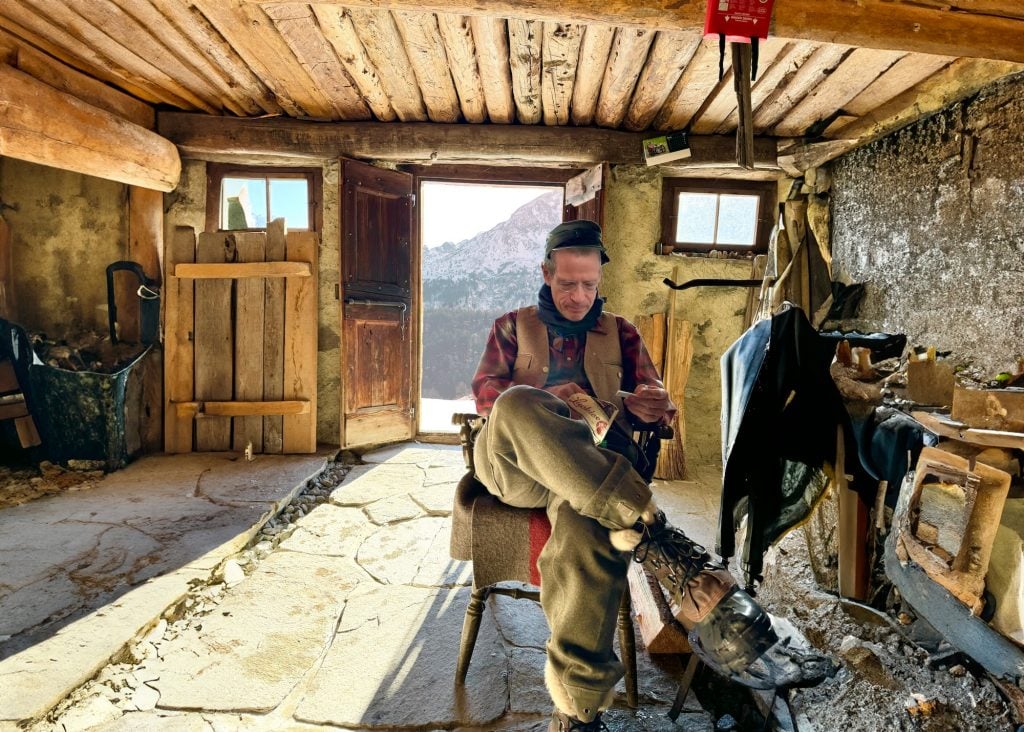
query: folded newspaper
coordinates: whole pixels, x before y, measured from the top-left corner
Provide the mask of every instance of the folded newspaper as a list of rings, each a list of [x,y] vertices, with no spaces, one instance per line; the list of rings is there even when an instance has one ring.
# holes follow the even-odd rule
[[[582,392],[578,392],[570,396],[565,400],[574,411],[578,413],[591,429],[595,444],[600,444],[604,439],[618,413],[617,407],[609,402],[598,399]]]

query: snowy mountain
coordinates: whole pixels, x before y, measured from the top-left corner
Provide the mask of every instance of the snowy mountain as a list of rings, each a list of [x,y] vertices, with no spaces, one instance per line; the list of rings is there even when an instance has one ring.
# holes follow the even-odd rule
[[[547,233],[562,220],[562,191],[555,189],[521,206],[506,221],[459,243],[449,242],[423,252],[423,397],[450,399],[468,396],[470,383],[494,317],[523,305],[534,303],[541,282],[540,265]]]

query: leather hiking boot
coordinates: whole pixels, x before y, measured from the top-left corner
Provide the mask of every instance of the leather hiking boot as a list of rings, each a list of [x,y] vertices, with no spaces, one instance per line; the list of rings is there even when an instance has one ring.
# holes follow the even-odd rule
[[[634,559],[654,575],[668,592],[673,614],[688,632],[688,639],[693,650],[709,667],[724,676],[751,688],[764,689],[814,686],[837,672],[838,668],[828,657],[818,653],[790,622],[767,613],[749,594],[740,588],[727,570],[713,564],[707,551],[668,523],[660,510],[652,524],[643,526],[644,537],[634,551]]]
[[[601,712],[591,722],[584,722],[568,715],[560,711],[556,708],[553,712],[551,720],[549,724],[548,732],[608,732],[608,728],[601,719]]]

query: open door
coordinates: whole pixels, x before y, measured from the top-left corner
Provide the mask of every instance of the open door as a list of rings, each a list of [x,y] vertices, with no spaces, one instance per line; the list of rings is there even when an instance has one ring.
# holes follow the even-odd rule
[[[346,447],[411,439],[415,434],[414,367],[419,331],[413,302],[412,274],[415,270],[411,245],[413,182],[411,174],[377,168],[363,163],[346,160],[342,162],[342,241],[341,262],[342,338],[342,445]]]
[[[599,164],[565,182],[565,201],[563,211],[563,222],[578,220],[591,220],[603,227],[604,200],[603,185],[607,164]]]

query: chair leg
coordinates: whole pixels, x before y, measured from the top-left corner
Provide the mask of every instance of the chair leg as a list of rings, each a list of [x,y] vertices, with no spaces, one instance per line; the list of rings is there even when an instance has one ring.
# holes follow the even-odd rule
[[[618,626],[620,649],[625,670],[625,683],[627,704],[630,709],[637,709],[639,705],[638,700],[637,661],[635,638],[635,632],[631,615],[631,599],[628,584],[623,593],[618,612]]]
[[[480,628],[481,618],[490,589],[486,587],[473,590],[471,598],[468,604],[463,626],[456,672],[456,683],[464,684]]]
[[[692,685],[693,679],[700,664],[700,660],[696,654],[691,653],[686,667],[682,676],[677,694],[668,715],[671,720],[675,722],[681,712]]]

